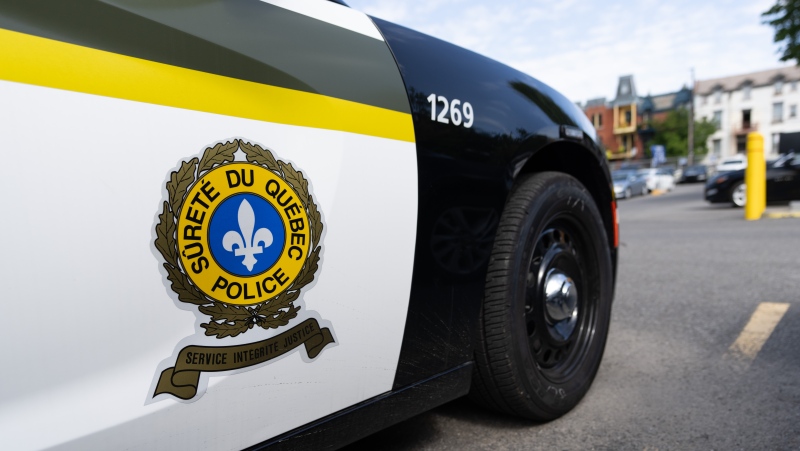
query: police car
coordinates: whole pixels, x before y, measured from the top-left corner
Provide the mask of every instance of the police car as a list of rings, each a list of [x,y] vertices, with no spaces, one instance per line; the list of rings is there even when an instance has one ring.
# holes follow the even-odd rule
[[[466,394],[489,408],[542,422],[564,415],[586,394],[600,364],[606,340],[615,280],[618,239],[615,201],[607,165],[590,122],[574,104],[538,80],[470,51],[353,10],[341,2],[317,0],[43,1],[0,2],[0,131],[4,152],[0,181],[4,382],[0,391],[0,434],[5,449],[150,449],[335,448]]]

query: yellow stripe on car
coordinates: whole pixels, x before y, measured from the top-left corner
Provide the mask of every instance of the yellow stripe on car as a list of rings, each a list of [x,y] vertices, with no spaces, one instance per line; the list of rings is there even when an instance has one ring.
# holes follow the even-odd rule
[[[241,80],[75,45],[7,30],[0,29],[0,79],[16,82],[167,106],[276,123],[349,132],[410,142],[415,142],[411,115],[390,110],[341,99]]]

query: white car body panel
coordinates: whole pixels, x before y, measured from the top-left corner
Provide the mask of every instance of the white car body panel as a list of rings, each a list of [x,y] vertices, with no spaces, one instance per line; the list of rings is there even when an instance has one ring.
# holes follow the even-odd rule
[[[727,172],[744,169],[747,167],[747,160],[746,156],[735,156],[733,157],[728,157],[724,158],[717,164],[716,169],[717,172]]]
[[[15,312],[28,311],[30,320],[7,321],[5,334],[15,345],[3,347],[6,372],[0,392],[0,436],[8,449],[100,449],[242,449],[392,389],[408,307],[415,241],[417,204],[417,163],[414,143],[344,132],[285,125],[0,81],[0,133],[7,153],[0,171],[1,207],[5,214],[0,242],[5,258],[0,262],[4,298]],[[274,151],[280,158],[295,163],[306,173],[325,222],[322,259],[314,284],[302,290],[298,322],[311,316],[331,325],[336,341],[309,364],[299,350],[243,372],[202,374],[208,384],[206,394],[188,404],[170,398],[151,400],[153,380],[182,345],[214,343],[197,326],[201,320],[177,300],[162,273],[160,258],[153,245],[154,228],[165,194],[164,182],[176,165],[216,142],[243,136]],[[263,339],[277,332],[256,329],[230,341]]]
[[[672,175],[660,173],[658,168],[652,168],[648,169],[643,169],[638,172],[640,176],[645,177],[648,190],[652,191],[659,190],[671,191],[675,186],[675,179]]]

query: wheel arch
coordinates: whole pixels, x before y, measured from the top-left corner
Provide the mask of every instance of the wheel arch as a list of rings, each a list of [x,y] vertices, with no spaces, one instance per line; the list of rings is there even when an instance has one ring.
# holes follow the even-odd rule
[[[542,147],[532,154],[522,166],[514,175],[514,180],[518,179],[521,175],[546,171],[555,171],[564,173],[576,178],[586,187],[600,211],[611,249],[615,253],[614,240],[615,219],[612,204],[615,200],[613,196],[613,190],[606,161],[598,159],[596,153],[580,144],[567,141],[557,141]]]

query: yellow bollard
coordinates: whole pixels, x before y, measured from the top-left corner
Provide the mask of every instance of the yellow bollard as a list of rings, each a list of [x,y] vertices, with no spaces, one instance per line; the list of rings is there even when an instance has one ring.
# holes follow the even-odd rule
[[[747,135],[747,150],[748,164],[745,173],[746,196],[745,209],[745,220],[756,220],[760,219],[765,209],[766,203],[766,165],[764,155],[764,144],[763,137],[760,133],[752,132]]]

